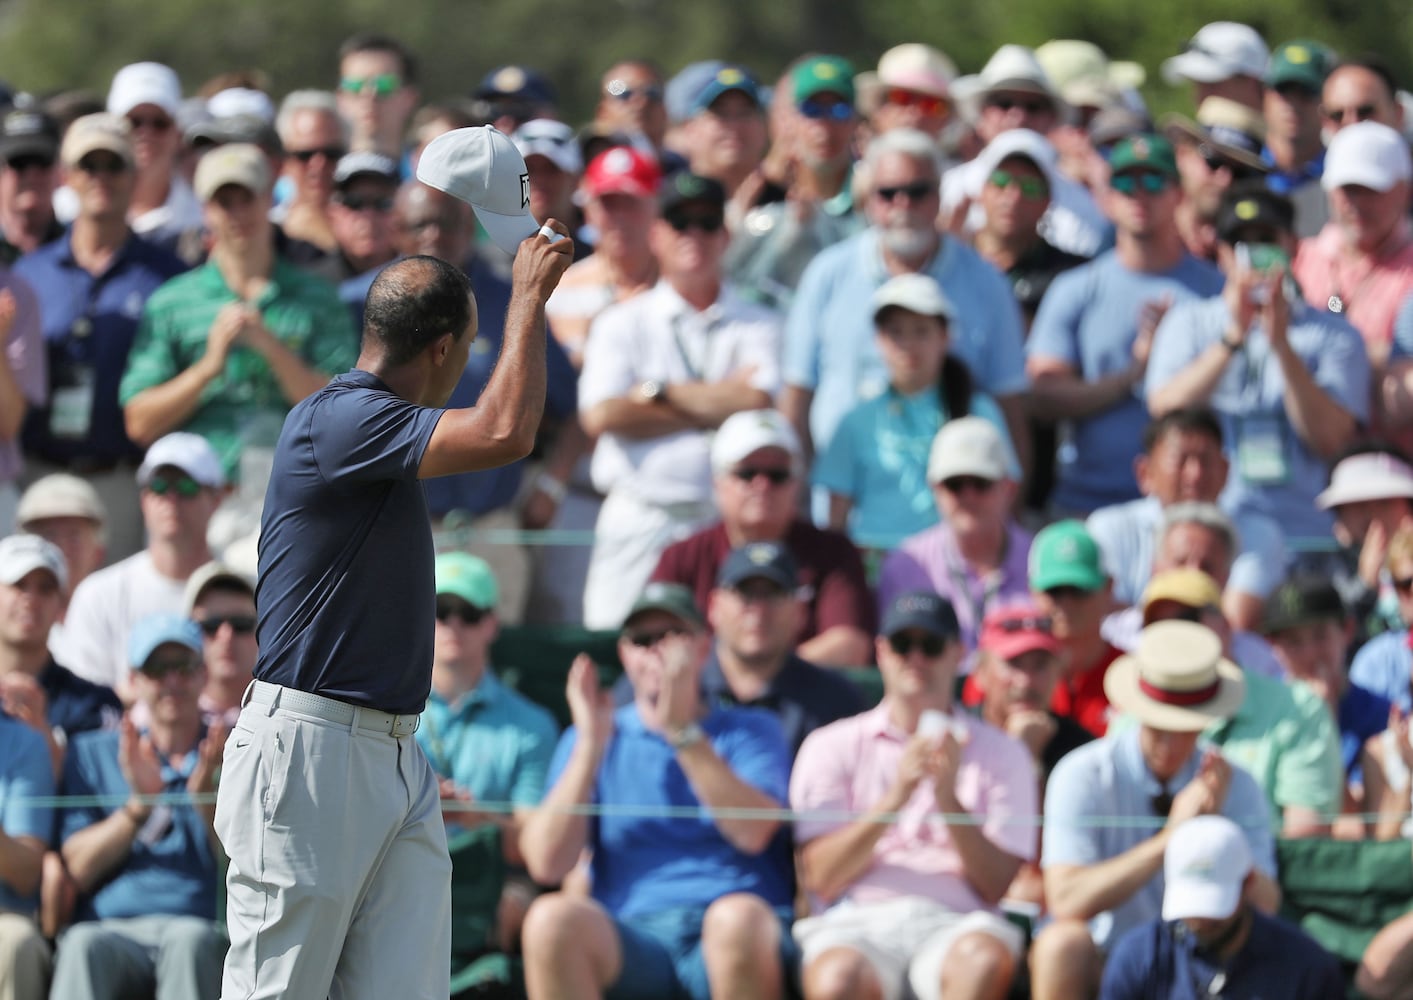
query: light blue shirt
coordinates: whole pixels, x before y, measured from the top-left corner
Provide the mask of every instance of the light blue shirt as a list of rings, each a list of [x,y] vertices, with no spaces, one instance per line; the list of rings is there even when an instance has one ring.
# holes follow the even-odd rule
[[[882,395],[859,404],[843,418],[826,450],[816,459],[814,484],[853,501],[848,530],[855,543],[889,549],[902,540],[935,524],[940,519],[926,472],[933,437],[950,418],[935,385],[913,395],[904,395],[889,386]],[[981,393],[974,393],[969,404],[969,412],[996,425],[1007,445],[1012,478],[1019,479],[1019,466],[1003,415],[993,399]]]
[[[1133,272],[1121,264],[1116,251],[1108,251],[1091,262],[1056,276],[1039,307],[1027,346],[1027,357],[1052,359],[1066,364],[1087,383],[1129,369],[1141,312],[1147,303],[1170,296],[1178,303],[1219,293],[1224,280],[1215,268],[1187,254],[1173,269],[1160,273]],[[1142,433],[1150,418],[1139,389],[1107,409],[1073,422],[1073,447],[1061,447],[1053,503],[1062,510],[1089,512],[1103,506],[1134,499],[1139,495],[1132,468],[1133,461],[1142,450]]]
[[[437,775],[450,778],[458,788],[469,792],[476,802],[509,803],[522,808],[539,804],[558,736],[558,727],[549,712],[502,684],[488,668],[477,686],[451,706],[434,689],[429,695],[416,738]]]
[[[1350,679],[1353,684],[1360,686],[1398,706],[1405,715],[1413,713],[1413,695],[1410,691],[1410,678],[1413,674],[1413,651],[1410,647],[1410,637],[1407,628],[1396,632],[1387,632],[1373,638],[1363,645],[1356,654],[1350,668]]]
[[[1391,350],[1391,359],[1413,357],[1413,295],[1409,295],[1402,304],[1396,315],[1394,325],[1393,344]]]
[[[1152,575],[1152,566],[1163,519],[1163,506],[1152,496],[1098,509],[1086,520],[1086,528],[1100,548],[1106,570],[1114,582],[1114,597],[1123,604],[1137,605]],[[1281,527],[1271,518],[1247,509],[1231,515],[1239,535],[1240,551],[1232,566],[1228,582],[1228,589],[1267,598],[1284,579],[1289,558]]]
[[[1233,461],[1223,504],[1233,509],[1249,507],[1276,520],[1289,536],[1324,537],[1330,534],[1333,515],[1314,506],[1314,498],[1328,485],[1328,465],[1298,437],[1284,406],[1285,379],[1264,331],[1254,325],[1243,349],[1232,356],[1209,401],[1222,418],[1226,448]],[[1292,306],[1288,335],[1290,344],[1318,386],[1361,424],[1367,424],[1370,408],[1370,367],[1361,335],[1342,318],[1298,302]],[[1145,393],[1150,398],[1223,336],[1230,319],[1226,303],[1218,297],[1176,306],[1166,315],[1156,334],[1146,374]],[[1288,473],[1282,481],[1256,482],[1247,473],[1244,450],[1267,427],[1278,427],[1280,447]]]
[[[820,252],[806,268],[786,321],[782,371],[785,384],[814,391],[809,427],[817,453],[824,453],[844,415],[858,402],[879,395],[888,384],[887,372],[877,349],[870,297],[890,278],[881,253],[878,233],[870,228]],[[978,388],[996,398],[1024,392],[1028,385],[1024,371],[1021,315],[1007,279],[967,245],[948,237],[923,272],[936,279],[958,313],[951,325],[950,352],[966,364]]]
[[[1151,799],[1164,789],[1148,769],[1139,745],[1140,728],[1134,727],[1120,734],[1086,744],[1064,757],[1052,771],[1046,788],[1041,866],[1064,865],[1088,866],[1117,857],[1153,836],[1162,821],[1153,811]],[[1251,775],[1237,765],[1231,765],[1231,783],[1220,813],[1241,827],[1250,847],[1255,866],[1274,879],[1276,873],[1275,849],[1267,800]],[[1089,922],[1096,945],[1103,949],[1132,927],[1160,918],[1165,879],[1161,870],[1131,897]],[[1203,752],[1201,744],[1166,789],[1174,795],[1195,776]]]
[[[52,843],[53,813],[49,806],[36,803],[34,799],[51,797],[55,792],[51,759],[46,741],[37,731],[0,711],[0,828],[8,837],[34,837],[49,847]],[[38,903],[37,895],[21,896],[4,881],[0,881],[0,911],[33,913]]]

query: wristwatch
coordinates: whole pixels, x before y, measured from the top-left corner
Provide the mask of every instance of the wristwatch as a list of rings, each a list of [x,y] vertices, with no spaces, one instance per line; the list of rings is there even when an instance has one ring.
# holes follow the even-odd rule
[[[1240,352],[1244,346],[1242,341],[1224,333],[1219,342],[1229,353],[1234,354]]]
[[[666,734],[667,741],[674,750],[681,750],[700,743],[706,738],[706,734],[700,724],[694,721],[689,723],[681,728]]]
[[[641,382],[638,388],[639,395],[645,402],[654,403],[664,400],[666,389],[665,384],[657,380],[650,379]]]

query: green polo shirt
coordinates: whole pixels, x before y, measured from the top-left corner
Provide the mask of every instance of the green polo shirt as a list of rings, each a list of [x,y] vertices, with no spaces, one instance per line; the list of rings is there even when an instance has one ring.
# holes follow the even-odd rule
[[[169,381],[198,361],[205,353],[208,332],[221,308],[239,300],[213,261],[164,283],[148,298],[120,387],[119,400],[124,406],[142,391]],[[335,287],[277,257],[269,285],[255,302],[269,331],[312,368],[331,376],[354,367],[360,344],[348,307],[339,300]],[[198,407],[182,429],[202,435],[212,444],[232,482],[238,477],[240,453],[246,428],[269,424],[271,416],[280,423],[290,408],[268,363],[253,349],[237,346],[230,351],[223,374],[205,387]]]

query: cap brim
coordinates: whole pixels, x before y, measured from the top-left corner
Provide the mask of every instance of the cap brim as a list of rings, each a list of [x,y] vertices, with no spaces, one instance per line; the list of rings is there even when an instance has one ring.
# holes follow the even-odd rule
[[[1205,882],[1176,880],[1167,882],[1165,886],[1162,909],[1162,918],[1166,921],[1189,919],[1202,919],[1221,920],[1230,917],[1235,913],[1241,897],[1244,879],[1229,885],[1221,885]]]
[[[1398,184],[1398,179],[1377,168],[1374,164],[1366,162],[1354,162],[1345,164],[1343,170],[1327,171],[1321,179],[1322,188],[1328,192],[1344,186],[1361,186],[1384,194]]]
[[[1162,65],[1162,76],[1169,85],[1176,85],[1184,81],[1189,81],[1207,84],[1219,82],[1230,78],[1234,75],[1229,68],[1207,57],[1195,52],[1188,52],[1168,59]]]
[[[1114,662],[1104,676],[1104,691],[1112,706],[1135,717],[1141,723],[1167,732],[1199,732],[1215,721],[1230,718],[1240,708],[1245,696],[1245,680],[1241,667],[1224,657],[1217,664],[1220,685],[1217,696],[1197,706],[1167,705],[1149,698],[1140,688],[1139,663],[1136,657],[1126,654]]]
[[[647,186],[631,178],[625,177],[618,177],[587,187],[586,192],[589,198],[596,198],[612,194],[618,194],[647,199],[657,199],[657,193]]]
[[[1063,648],[1055,637],[1033,632],[1004,633],[1000,638],[989,639],[979,647],[984,651],[989,652],[1003,660],[1011,660],[1030,652],[1043,651],[1058,656]]]
[[[45,156],[51,159],[57,159],[59,147],[58,143],[40,136],[19,136],[0,142],[0,158],[7,160],[22,156]]]
[[[513,256],[517,253],[521,243],[536,233],[541,226],[529,213],[512,217],[491,212],[473,204],[472,206],[479,221],[491,239],[500,249]]]
[[[56,572],[52,565],[36,554],[17,558],[0,573],[0,581],[9,586],[17,584],[28,575],[36,570],[43,569],[54,575],[61,585],[66,585],[66,580],[63,574]]]
[[[1382,484],[1375,480],[1364,479],[1358,482],[1333,485],[1320,493],[1315,499],[1315,505],[1318,509],[1325,510],[1351,503],[1379,500],[1406,498],[1413,499],[1413,485],[1400,488],[1389,484]]]

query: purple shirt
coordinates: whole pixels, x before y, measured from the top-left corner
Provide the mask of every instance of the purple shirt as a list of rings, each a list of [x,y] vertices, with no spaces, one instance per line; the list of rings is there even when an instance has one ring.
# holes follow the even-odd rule
[[[14,320],[4,346],[6,361],[22,393],[32,406],[42,406],[47,400],[47,368],[45,348],[41,329],[39,301],[31,286],[8,269],[0,267],[0,290],[10,290],[16,304]],[[0,485],[18,480],[21,469],[21,457],[17,434],[14,440],[0,441]]]
[[[961,557],[952,529],[944,522],[905,539],[898,549],[888,555],[881,568],[877,587],[879,608],[885,611],[898,595],[919,590],[934,591],[951,602],[956,612],[966,649],[974,651],[982,618],[990,608],[1016,603],[1029,598],[1028,557],[1032,535],[1013,523],[1008,525],[1005,558],[999,572],[980,577]]]

